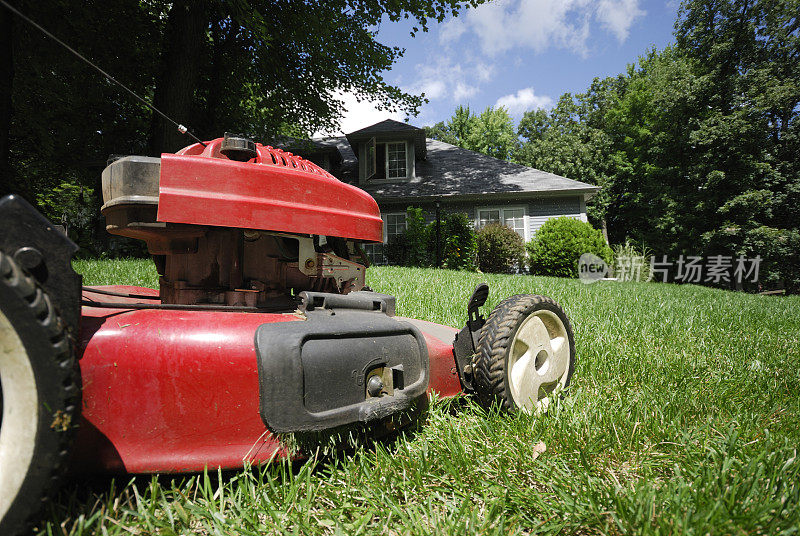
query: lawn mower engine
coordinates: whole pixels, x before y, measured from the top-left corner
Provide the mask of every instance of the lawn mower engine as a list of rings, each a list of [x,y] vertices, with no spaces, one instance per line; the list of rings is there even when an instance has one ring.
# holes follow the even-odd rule
[[[382,241],[382,224],[375,200],[361,190],[340,182],[323,169],[292,154],[240,138],[227,137],[209,142],[204,148],[200,143],[163,158],[125,157],[110,164],[103,173],[104,213],[109,233],[145,240],[158,269],[161,303],[189,305],[210,304],[280,310],[294,307],[294,298],[301,290],[342,294],[364,289],[366,260],[356,241]]]
[[[542,296],[516,295],[500,303],[486,320],[478,313],[488,296],[488,286],[479,285],[468,302],[463,330],[395,315],[395,298],[366,288],[367,261],[360,244],[382,241],[382,223],[377,203],[364,191],[342,182],[314,164],[285,151],[228,136],[156,158],[131,156],[113,160],[103,172],[103,212],[110,233],[144,240],[159,273],[159,290],[119,285],[84,288],[70,265],[77,246],[18,196],[0,199],[0,369],[2,412],[0,435],[0,534],[12,534],[27,526],[67,465],[75,472],[177,473],[236,467],[304,453],[286,450],[280,434],[304,437],[355,429],[380,437],[419,422],[431,391],[443,397],[471,391],[483,405],[530,411],[545,407],[555,391],[568,385],[574,364],[574,340],[567,316],[555,302]]]

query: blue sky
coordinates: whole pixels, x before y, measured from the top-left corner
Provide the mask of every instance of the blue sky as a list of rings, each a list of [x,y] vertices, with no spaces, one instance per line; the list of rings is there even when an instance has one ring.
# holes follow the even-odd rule
[[[458,104],[467,104],[478,113],[488,106],[504,105],[517,120],[525,110],[552,106],[564,92],[583,92],[594,78],[616,75],[652,47],[662,48],[673,41],[672,31],[678,8],[676,0],[500,0],[465,11],[458,17],[429,25],[429,31],[412,38],[409,33],[413,24],[406,22],[381,24],[378,41],[407,49],[405,55],[385,76],[389,82],[414,93],[424,92],[430,101],[410,123],[419,126],[428,125],[449,118]],[[405,116],[376,110],[373,104],[367,102],[357,103],[352,95],[343,94],[341,98],[346,109],[341,131],[350,132],[389,117],[402,120]]]

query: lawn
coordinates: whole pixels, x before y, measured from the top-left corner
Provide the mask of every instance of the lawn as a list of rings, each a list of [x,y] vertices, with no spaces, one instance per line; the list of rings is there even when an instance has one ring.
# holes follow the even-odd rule
[[[574,328],[577,347],[576,369],[568,395],[542,416],[486,414],[472,403],[434,402],[427,425],[415,436],[402,439],[395,446],[360,450],[336,459],[311,460],[304,464],[277,463],[267,467],[221,475],[216,472],[175,478],[132,477],[69,482],[40,529],[47,534],[252,534],[275,533],[318,534],[622,534],[796,534],[800,528],[800,462],[796,457],[800,434],[800,298],[747,295],[687,285],[600,282],[589,286],[573,280],[524,276],[500,276],[426,269],[372,268],[367,279],[371,288],[398,296],[398,314],[460,327],[464,322],[464,304],[476,282],[490,283],[490,306],[515,293],[549,294],[566,309]],[[156,286],[155,272],[147,261],[76,261],[88,284],[124,283]],[[547,451],[537,457],[538,442],[545,442]]]

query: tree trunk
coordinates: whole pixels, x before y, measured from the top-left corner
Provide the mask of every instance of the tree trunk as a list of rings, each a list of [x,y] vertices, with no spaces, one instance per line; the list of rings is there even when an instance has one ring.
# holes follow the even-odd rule
[[[187,0],[179,0],[174,3],[169,14],[163,41],[160,73],[156,84],[153,105],[174,120],[190,128],[196,109],[194,97],[199,80],[201,62],[205,56],[208,19],[206,2]],[[164,152],[173,152],[192,143],[192,139],[178,132],[177,127],[154,112],[152,118],[150,130],[150,153],[157,156]]]
[[[9,146],[12,112],[12,91],[14,74],[13,53],[13,19],[15,15],[5,8],[0,7],[0,196],[10,193],[11,185],[11,170],[9,150]]]
[[[223,132],[216,132],[218,122],[218,112],[220,99],[222,92],[222,61],[223,49],[226,45],[222,37],[223,31],[220,25],[219,16],[215,21],[211,23],[212,51],[210,56],[211,62],[208,77],[208,92],[203,120],[201,132],[209,138],[221,136]]]

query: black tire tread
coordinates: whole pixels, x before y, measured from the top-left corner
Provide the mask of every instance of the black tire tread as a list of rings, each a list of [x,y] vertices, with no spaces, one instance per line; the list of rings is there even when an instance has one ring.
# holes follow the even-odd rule
[[[64,477],[77,423],[81,402],[80,373],[74,357],[73,342],[64,324],[46,292],[39,286],[34,277],[28,274],[8,255],[0,251],[0,284],[10,290],[21,299],[48,339],[54,362],[50,372],[61,387],[58,392],[58,405],[50,411],[60,411],[69,417],[71,425],[66,429],[57,433],[58,442],[55,453],[50,457],[50,471],[46,478],[50,483],[45,486],[39,503],[30,505],[31,511],[22,523],[14,527],[8,527],[12,534],[28,534],[39,520],[42,510],[47,502],[52,499]]]
[[[496,404],[504,411],[513,411],[516,407],[505,381],[505,365],[507,349],[521,320],[534,308],[545,303],[560,309],[559,305],[552,299],[546,296],[527,294],[517,294],[507,298],[494,308],[481,331],[474,370],[477,399],[487,409]],[[567,323],[566,329],[572,330]]]

